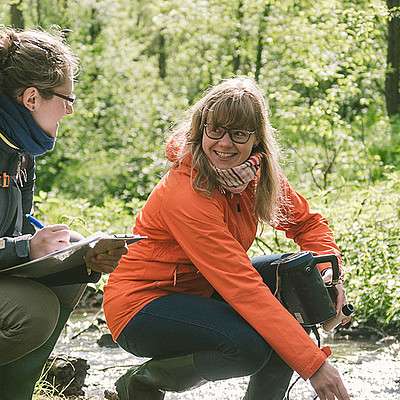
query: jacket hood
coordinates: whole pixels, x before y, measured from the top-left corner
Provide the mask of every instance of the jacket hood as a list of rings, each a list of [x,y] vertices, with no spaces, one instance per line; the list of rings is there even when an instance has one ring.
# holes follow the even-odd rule
[[[187,145],[186,129],[179,129],[172,133],[168,140],[166,147],[166,156],[169,161],[174,163],[179,162],[182,156],[184,150]]]

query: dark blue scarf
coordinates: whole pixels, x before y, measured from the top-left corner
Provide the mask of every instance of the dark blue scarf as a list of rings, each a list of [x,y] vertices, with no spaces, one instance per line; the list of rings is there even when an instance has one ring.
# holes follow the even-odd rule
[[[25,107],[9,99],[4,93],[0,92],[0,132],[4,134],[16,145],[25,152],[33,156],[37,156],[43,154],[48,151],[53,149],[55,144],[55,138],[52,138],[46,135],[37,124],[33,118],[31,112]]]

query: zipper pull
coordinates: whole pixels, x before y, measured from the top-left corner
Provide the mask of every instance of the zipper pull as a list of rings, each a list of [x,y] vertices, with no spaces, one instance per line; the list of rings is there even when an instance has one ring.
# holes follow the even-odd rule
[[[23,162],[24,166],[21,170],[24,180],[25,183],[29,182],[28,181],[27,170],[27,166],[28,162],[27,155],[23,155],[22,164]]]
[[[19,160],[17,168],[17,174],[16,172],[17,179],[19,182],[21,187],[23,187],[23,182],[21,176],[21,172],[22,158],[21,160],[22,156],[23,155],[19,155]]]

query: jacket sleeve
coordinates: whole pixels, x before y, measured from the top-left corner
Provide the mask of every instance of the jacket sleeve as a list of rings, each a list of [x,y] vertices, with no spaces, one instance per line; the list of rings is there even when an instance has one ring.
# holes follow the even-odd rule
[[[242,246],[230,233],[224,220],[224,213],[221,205],[214,199],[207,198],[191,190],[182,191],[173,190],[164,195],[160,210],[166,228],[175,239],[198,270],[234,309],[262,336],[290,367],[296,371],[305,379],[311,377],[327,358],[327,354],[317,346],[300,325],[272,294],[268,286],[264,284],[261,277],[253,267],[250,260]]]
[[[23,217],[23,224],[22,229],[23,235],[18,237],[4,237],[0,239],[0,269],[21,264],[30,260],[29,247],[29,240],[35,231],[34,227]],[[33,192],[35,176],[35,163],[33,157],[29,156],[26,168],[26,180],[23,178],[24,185],[20,189],[22,197],[22,209],[23,214],[31,212],[33,201]],[[9,228],[9,234],[13,231],[14,227],[13,226]]]
[[[29,253],[29,240],[32,235],[23,235],[15,238],[9,237],[4,237],[0,239],[0,269],[4,269],[4,268],[17,265],[26,262],[30,260]]]
[[[0,269],[10,267],[30,261],[29,246],[29,240],[35,232],[33,225],[25,218],[23,218],[23,226],[22,231],[24,234],[18,237],[4,237],[0,239]],[[102,274],[93,270],[89,275],[85,264],[72,269],[37,279],[41,283],[54,286],[78,283],[93,282],[97,282]],[[35,179],[35,159],[31,156],[27,156],[26,175],[26,180],[22,176],[23,185],[19,187],[22,195],[22,204],[23,214],[31,213],[33,205],[33,194]]]
[[[332,230],[329,228],[327,220],[320,214],[316,212],[311,212],[307,200],[293,189],[292,189],[287,180],[282,178],[282,184],[283,190],[281,207],[281,211],[283,215],[283,221],[274,227],[279,230],[284,231],[287,237],[294,240],[299,246],[302,251],[310,251],[315,254],[323,255],[330,254],[335,254],[339,260],[339,264],[342,265],[342,261],[339,249],[335,242]],[[325,263],[318,266],[321,271],[330,267],[330,264]]]

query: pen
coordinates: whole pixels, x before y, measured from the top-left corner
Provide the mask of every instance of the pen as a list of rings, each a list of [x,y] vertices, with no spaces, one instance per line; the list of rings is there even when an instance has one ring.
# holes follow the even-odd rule
[[[41,229],[45,226],[44,225],[31,215],[29,214],[25,214],[25,216],[28,220],[29,221],[35,226],[40,229]]]

